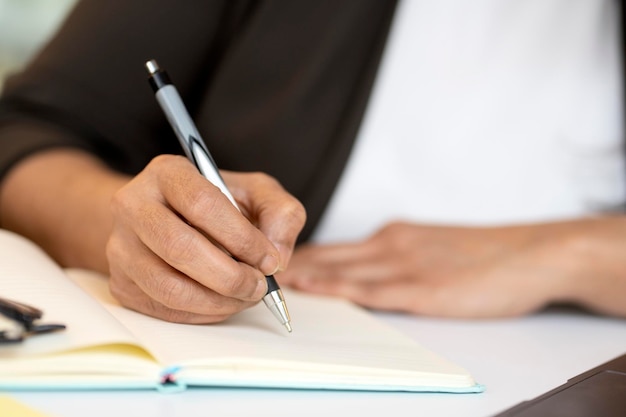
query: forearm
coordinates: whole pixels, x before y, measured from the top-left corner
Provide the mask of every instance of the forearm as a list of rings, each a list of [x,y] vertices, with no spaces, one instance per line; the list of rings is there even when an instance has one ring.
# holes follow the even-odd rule
[[[3,228],[17,232],[36,242],[63,266],[87,268],[104,272],[108,272],[105,250],[106,243],[111,230],[112,220],[110,212],[110,200],[115,191],[127,182],[128,178],[113,172],[94,157],[80,151],[68,149],[57,149],[36,154],[24,160],[12,169],[0,184],[0,224]]]

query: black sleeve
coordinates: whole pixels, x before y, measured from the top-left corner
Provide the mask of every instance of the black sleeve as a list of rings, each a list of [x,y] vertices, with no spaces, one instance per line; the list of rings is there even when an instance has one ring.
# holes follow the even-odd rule
[[[67,146],[85,149],[96,154],[114,168],[127,173],[136,173],[155,155],[165,152],[180,152],[176,142],[158,140],[160,130],[169,129],[148,85],[144,62],[154,58],[176,76],[175,83],[190,107],[200,97],[194,97],[194,91],[207,91],[196,86],[210,83],[213,67],[233,35],[238,20],[244,19],[252,2],[205,0],[190,1],[158,0],[143,2],[120,0],[89,0],[79,2],[56,34],[23,71],[7,80],[0,103],[0,179],[23,157],[46,148]]]

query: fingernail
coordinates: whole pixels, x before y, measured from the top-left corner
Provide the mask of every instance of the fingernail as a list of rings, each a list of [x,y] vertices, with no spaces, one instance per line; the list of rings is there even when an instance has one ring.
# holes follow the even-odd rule
[[[272,275],[278,271],[279,267],[279,262],[276,256],[268,255],[263,258],[263,259],[260,265],[261,272],[265,275]]]
[[[257,286],[255,290],[255,299],[260,299],[264,297],[266,295],[267,291],[267,281],[265,277],[257,281]]]
[[[275,245],[278,250],[280,254],[280,262],[278,268],[279,272],[285,270],[287,266],[291,256],[292,251],[291,250],[288,246],[280,244]]]

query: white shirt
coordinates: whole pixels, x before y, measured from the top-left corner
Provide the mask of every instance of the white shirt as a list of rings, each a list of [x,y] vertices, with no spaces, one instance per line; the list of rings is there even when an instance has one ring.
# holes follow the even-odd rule
[[[404,0],[398,6],[387,46],[363,124],[346,170],[312,240],[319,242],[343,241],[364,238],[391,220],[446,224],[489,225],[557,220],[589,215],[622,203],[625,198],[625,170],[622,143],[622,117],[618,6],[614,0],[435,0]]]

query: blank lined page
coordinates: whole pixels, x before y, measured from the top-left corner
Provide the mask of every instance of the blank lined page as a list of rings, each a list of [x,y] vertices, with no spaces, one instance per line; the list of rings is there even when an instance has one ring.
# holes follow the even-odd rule
[[[61,323],[67,326],[65,331],[31,337],[21,344],[3,346],[0,350],[0,359],[21,358],[39,354],[52,353],[91,346],[115,343],[135,343],[133,336],[104,309],[69,279],[58,265],[42,250],[32,242],[20,236],[4,230],[0,230],[0,297],[31,305],[43,311],[42,323]],[[105,278],[99,278],[106,285]]]
[[[111,297],[99,276],[86,271],[68,271],[75,281],[103,303],[108,310],[127,326],[151,353],[166,366],[181,365],[185,374],[201,378],[201,372],[194,372],[194,367],[203,368],[213,378],[223,378],[233,383],[241,383],[247,378],[258,378],[255,382],[284,378],[287,373],[290,378],[299,378],[298,373],[329,382],[329,377],[374,378],[389,381],[406,379],[413,384],[422,383],[441,386],[472,386],[476,384],[467,371],[424,348],[411,339],[381,322],[366,311],[342,300],[283,290],[292,317],[293,333],[288,333],[276,320],[263,303],[233,316],[223,323],[206,325],[187,325],[164,322],[123,308]]]

